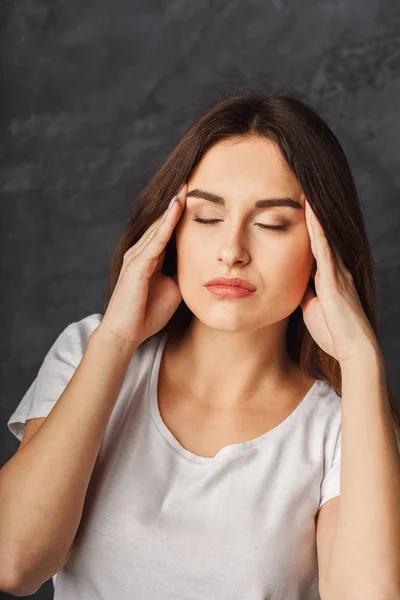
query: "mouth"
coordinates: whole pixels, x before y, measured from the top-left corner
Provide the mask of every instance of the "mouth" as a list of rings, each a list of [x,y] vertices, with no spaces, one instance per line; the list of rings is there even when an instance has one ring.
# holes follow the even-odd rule
[[[209,281],[205,284],[206,287],[215,286],[224,287],[228,287],[241,288],[245,290],[253,292],[256,291],[255,286],[245,279],[236,277],[234,278],[216,278]]]

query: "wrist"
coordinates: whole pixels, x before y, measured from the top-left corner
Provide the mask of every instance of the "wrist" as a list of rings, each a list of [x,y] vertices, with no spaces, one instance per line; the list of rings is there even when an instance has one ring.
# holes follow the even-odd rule
[[[342,378],[351,377],[355,373],[359,373],[361,372],[371,374],[375,373],[384,374],[385,372],[384,358],[380,351],[373,348],[365,348],[359,351],[355,356],[347,361],[340,363]]]
[[[137,350],[139,343],[134,340],[127,340],[108,329],[108,328],[100,323],[100,324],[92,333],[89,338],[92,344],[103,346],[116,352],[122,357],[125,356],[129,358],[133,356]]]

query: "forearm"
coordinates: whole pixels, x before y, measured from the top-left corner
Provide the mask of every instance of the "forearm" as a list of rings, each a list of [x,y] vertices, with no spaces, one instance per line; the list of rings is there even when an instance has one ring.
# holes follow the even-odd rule
[[[59,566],[74,538],[79,525],[89,482],[105,431],[110,417],[124,376],[134,351],[119,349],[95,330],[90,338],[85,352],[69,383],[41,427],[29,442],[4,465],[0,472],[0,531],[1,561],[8,566],[10,581],[20,582],[24,590],[32,590],[51,577]]]
[[[328,580],[331,589],[340,592],[340,598],[351,598],[400,599],[400,459],[393,426],[386,386],[386,376],[382,357],[377,355],[359,363],[346,366],[342,371],[342,442],[340,507],[330,560]]]

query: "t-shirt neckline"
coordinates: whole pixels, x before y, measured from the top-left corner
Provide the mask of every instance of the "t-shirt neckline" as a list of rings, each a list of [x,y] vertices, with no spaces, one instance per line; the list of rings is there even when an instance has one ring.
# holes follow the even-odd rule
[[[317,379],[291,414],[279,424],[270,430],[251,440],[230,444],[220,449],[214,457],[207,457],[198,455],[184,448],[168,428],[162,419],[158,403],[158,380],[162,356],[168,336],[165,332],[159,339],[156,347],[147,388],[147,400],[151,415],[154,423],[161,434],[178,453],[192,462],[208,464],[214,463],[223,457],[228,454],[243,454],[250,449],[255,448],[268,441],[273,441],[273,438],[285,431],[294,420],[300,416],[307,408],[323,381]]]

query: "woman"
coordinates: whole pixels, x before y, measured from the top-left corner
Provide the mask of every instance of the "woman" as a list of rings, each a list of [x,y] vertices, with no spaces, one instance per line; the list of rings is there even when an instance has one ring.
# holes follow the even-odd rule
[[[370,585],[381,586],[373,570],[360,581],[335,551],[332,571],[328,572],[333,518],[337,519],[341,481],[342,419],[342,374],[350,391],[355,370],[380,364],[372,258],[357,194],[345,154],[329,128],[307,103],[287,94],[266,95],[250,88],[228,94],[199,116],[141,194],[112,261],[105,314],[95,313],[67,326],[52,346],[36,378],[8,422],[9,429],[21,440],[27,423],[36,421],[36,433],[2,470],[0,482],[14,500],[12,515],[19,515],[6,540],[23,540],[13,554],[8,590],[31,593],[56,572],[55,599],[101,598],[254,599],[314,600],[370,590]],[[387,384],[389,402],[384,406],[382,422],[400,425]],[[29,497],[30,525],[24,521],[24,499],[15,507],[18,491]],[[330,499],[330,527],[326,516],[317,537],[320,509]],[[396,439],[391,428],[385,457],[393,459]],[[166,212],[169,199],[179,189],[174,206]],[[227,277],[229,286],[213,279]],[[397,476],[400,467],[388,460]]]

